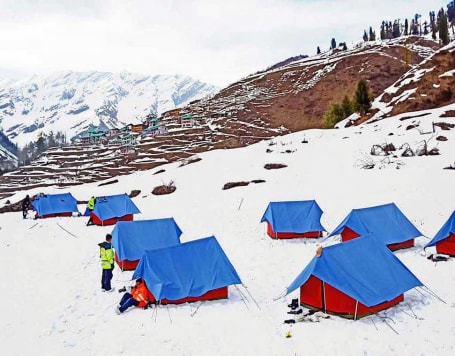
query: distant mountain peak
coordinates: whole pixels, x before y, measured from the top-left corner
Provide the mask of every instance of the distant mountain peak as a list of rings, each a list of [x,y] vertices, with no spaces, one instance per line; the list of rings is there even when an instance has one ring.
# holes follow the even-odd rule
[[[61,71],[45,76],[32,76],[27,79],[0,81],[0,126],[9,139],[21,146],[36,140],[39,132],[63,131],[70,140],[91,125],[97,126],[102,118],[113,127],[120,127],[126,124],[140,122],[151,112],[159,114],[215,93],[219,89],[214,86],[186,76],[178,75],[154,75],[133,73],[124,71],[119,73],[91,71],[84,72]]]

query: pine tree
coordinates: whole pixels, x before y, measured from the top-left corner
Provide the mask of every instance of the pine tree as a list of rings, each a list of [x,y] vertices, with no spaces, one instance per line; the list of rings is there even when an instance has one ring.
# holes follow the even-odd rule
[[[321,51],[319,45],[317,48],[317,54],[321,54]]]
[[[376,40],[376,36],[374,31],[373,31],[371,26],[370,25],[369,32],[369,41],[374,41]]]
[[[348,95],[345,95],[343,98],[341,106],[343,113],[344,118],[345,118],[349,117],[353,112],[354,114],[354,106],[351,100]]]
[[[435,20],[435,15],[434,11],[430,11],[429,15],[430,17],[430,26],[432,33],[432,39],[435,40],[436,40],[436,32],[437,32]]]
[[[45,138],[44,134],[40,133],[38,137],[38,139],[36,143],[36,149],[38,155],[46,150],[46,145]]]
[[[438,14],[438,20],[439,38],[441,41],[443,45],[447,45],[450,41],[449,36],[447,18],[445,13],[443,9],[441,8]]]
[[[393,24],[392,34],[393,38],[397,38],[401,36],[400,29],[399,20],[395,20]]]
[[[345,118],[343,110],[340,104],[336,103],[332,103],[324,114],[323,117],[323,124],[324,128],[333,128],[335,125],[337,123]]]
[[[408,36],[408,26],[409,28],[408,23],[407,17],[405,20],[404,29],[404,35],[407,36]]]
[[[336,49],[337,45],[336,44],[335,38],[332,38],[331,42],[331,46],[330,49]]]
[[[381,25],[380,32],[380,38],[381,40],[385,40],[386,38],[385,23],[383,20]]]
[[[423,34],[426,35],[429,33],[428,26],[428,24],[426,20],[424,23],[424,27]]]
[[[354,100],[356,109],[357,110],[362,114],[368,112],[371,107],[371,100],[372,94],[371,96],[370,90],[365,79],[361,79],[358,84],[357,87],[355,94]]]
[[[452,28],[452,33],[455,34],[454,25],[455,27],[455,1],[451,1],[447,6],[447,18],[451,28]]]
[[[364,30],[363,38],[364,42],[367,42],[368,40],[368,36],[366,30]]]
[[[416,33],[412,33],[414,34],[417,35],[422,35],[422,32],[421,23],[419,23],[419,18],[421,18],[421,15],[419,14],[415,14],[414,19],[416,26],[417,26]]]

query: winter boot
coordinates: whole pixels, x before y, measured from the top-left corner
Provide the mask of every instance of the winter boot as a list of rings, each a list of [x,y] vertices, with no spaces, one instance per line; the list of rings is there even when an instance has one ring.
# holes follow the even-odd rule
[[[293,310],[297,308],[298,308],[299,304],[298,303],[298,298],[294,299],[292,299],[291,304],[288,304],[288,308],[289,307]]]

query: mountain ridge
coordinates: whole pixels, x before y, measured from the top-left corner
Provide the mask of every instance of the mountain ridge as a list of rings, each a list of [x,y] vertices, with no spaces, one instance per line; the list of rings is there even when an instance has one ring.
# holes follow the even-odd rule
[[[126,72],[117,73],[93,71],[86,72],[60,71],[46,76],[35,76],[25,79],[0,82],[0,124],[8,138],[21,146],[36,140],[39,132],[62,131],[70,139],[92,126],[97,126],[102,123],[109,127],[120,127],[127,124],[140,122],[149,114],[159,114],[164,111],[169,110],[214,93],[218,90],[215,86],[182,75],[148,75]]]

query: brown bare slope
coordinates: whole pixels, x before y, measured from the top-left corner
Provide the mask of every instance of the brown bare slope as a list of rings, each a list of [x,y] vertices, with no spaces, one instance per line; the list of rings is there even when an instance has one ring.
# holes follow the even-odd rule
[[[306,129],[322,127],[322,117],[329,104],[335,101],[340,102],[345,94],[352,96],[360,79],[366,79],[376,96],[383,94],[384,90],[396,82],[406,78],[408,71],[418,70],[420,62],[423,68],[444,68],[426,72],[421,83],[416,84],[423,93],[434,93],[426,96],[416,96],[415,101],[397,104],[392,113],[405,111],[426,105],[439,105],[446,102],[447,93],[442,96],[434,85],[436,78],[443,89],[453,87],[453,78],[438,77],[453,65],[453,52],[445,51],[432,56],[439,47],[436,42],[417,37],[410,37],[379,43],[368,43],[346,51],[335,50],[313,57],[301,59],[279,68],[256,73],[228,86],[213,97],[197,101],[184,108],[174,110],[174,115],[192,114],[196,121],[192,128],[182,128],[177,124],[168,124],[164,113],[162,123],[170,128],[167,136],[147,137],[141,140],[135,148],[135,152],[126,155],[119,152],[118,147],[112,146],[103,147],[93,146],[87,147],[71,146],[49,151],[30,165],[0,177],[0,198],[9,196],[16,191],[37,187],[56,185],[63,187],[89,182],[99,181],[140,170],[152,169],[166,163],[182,160],[201,152],[215,149],[240,147],[268,138]],[[387,98],[384,94],[383,99],[393,104],[394,94]]]

